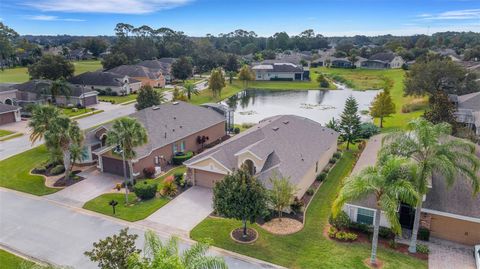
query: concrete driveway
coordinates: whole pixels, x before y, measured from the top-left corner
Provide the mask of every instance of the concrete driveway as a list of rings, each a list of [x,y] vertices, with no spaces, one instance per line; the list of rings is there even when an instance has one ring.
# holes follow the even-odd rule
[[[82,207],[84,203],[104,193],[111,191],[117,183],[119,183],[123,180],[118,176],[106,173],[102,173],[94,167],[86,170],[78,175],[82,176],[86,178],[80,182],[66,188],[53,194],[45,196],[48,199],[75,207]]]
[[[193,186],[161,208],[144,220],[140,221],[143,225],[167,230],[178,235],[188,237],[190,231],[213,211],[212,203],[213,193],[211,189],[197,186]]]

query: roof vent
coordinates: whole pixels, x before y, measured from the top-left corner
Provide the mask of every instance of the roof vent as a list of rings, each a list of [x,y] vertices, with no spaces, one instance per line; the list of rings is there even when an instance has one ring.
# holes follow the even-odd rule
[[[279,127],[275,126],[271,128],[275,131],[279,130]]]
[[[176,120],[176,116],[174,116],[173,119]]]
[[[164,135],[165,139],[167,138],[167,134],[166,131]]]
[[[172,132],[175,132],[175,129],[172,129]]]
[[[178,105],[179,103],[180,102],[176,101],[172,103],[174,105]]]
[[[182,125],[180,125],[179,128],[182,128]]]
[[[283,120],[283,124],[287,125],[289,122],[288,120],[284,121]]]
[[[152,106],[153,111],[154,110],[157,110],[161,107],[157,106]]]

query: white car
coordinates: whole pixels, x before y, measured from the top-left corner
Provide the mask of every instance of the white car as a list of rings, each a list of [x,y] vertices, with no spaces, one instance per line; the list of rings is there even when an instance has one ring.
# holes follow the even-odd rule
[[[474,249],[474,254],[476,262],[476,265],[477,269],[480,269],[480,245],[476,245]]]

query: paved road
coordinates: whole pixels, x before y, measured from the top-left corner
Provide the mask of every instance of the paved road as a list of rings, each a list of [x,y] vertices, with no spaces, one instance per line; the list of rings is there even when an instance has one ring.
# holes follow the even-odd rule
[[[136,111],[133,103],[126,105],[117,105],[113,106],[110,110],[97,114],[77,120],[79,125],[82,129],[86,129],[114,119],[120,117],[128,115]],[[30,149],[32,148],[32,146],[27,133],[27,135],[1,142],[0,143],[0,160],[2,160]],[[44,142],[38,142],[33,147],[41,144]]]
[[[117,220],[79,209],[62,205],[44,198],[16,192],[0,188],[0,243],[6,247],[40,260],[60,265],[72,266],[79,269],[88,268],[96,268],[96,264],[92,263],[82,253],[91,249],[92,243],[100,239],[118,232],[122,228],[129,226],[131,232],[141,235],[137,243],[139,248],[143,247],[143,241],[144,226]],[[215,248],[210,251],[211,255],[223,255],[230,269],[279,268],[273,265],[257,260]],[[187,247],[192,242],[181,241],[181,249]],[[163,240],[169,236],[161,231],[156,231]]]

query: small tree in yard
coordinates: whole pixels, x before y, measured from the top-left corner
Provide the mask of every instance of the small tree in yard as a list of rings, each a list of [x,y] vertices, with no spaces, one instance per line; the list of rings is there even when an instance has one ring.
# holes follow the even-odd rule
[[[373,101],[370,110],[370,115],[375,118],[379,118],[379,127],[383,129],[383,121],[384,117],[389,117],[390,115],[395,113],[395,105],[392,100],[389,89],[385,89],[385,90],[377,94],[377,95]]]
[[[239,169],[228,175],[223,180],[216,183],[214,189],[214,199],[213,197],[214,210],[219,214],[227,218],[231,218],[241,220],[243,224],[243,237],[247,237],[247,221],[254,222],[256,218],[261,216],[267,211],[267,195],[264,186],[252,176],[249,172],[244,169]]]
[[[149,85],[146,85],[141,87],[139,93],[137,97],[137,103],[135,106],[137,110],[141,110],[150,107],[157,105],[159,105],[163,102],[165,102],[164,94],[155,90]]]
[[[73,64],[67,60],[62,56],[58,55],[54,55],[46,54],[48,55],[43,55],[41,59],[37,62],[33,64],[28,67],[28,72],[31,78],[38,79],[36,78],[55,80],[62,78],[69,78],[73,76],[75,68]]]
[[[84,252],[84,254],[92,261],[98,263],[98,267],[102,269],[126,269],[130,267],[128,263],[129,257],[135,254],[139,254],[141,250],[136,248],[135,242],[138,237],[136,234],[128,234],[128,228],[126,228],[121,230],[119,234],[117,235],[110,236],[98,242],[93,243],[93,250]]]
[[[269,197],[270,201],[277,212],[278,212],[279,220],[280,222],[282,219],[282,213],[284,209],[290,206],[293,202],[296,189],[295,185],[291,183],[288,178],[276,176],[278,175],[274,173],[270,179],[271,185],[272,183],[272,188],[269,192]]]
[[[184,89],[184,93],[186,93],[188,100],[191,100],[191,97],[192,93],[198,96],[199,92],[196,88],[195,84],[188,82],[186,83],[185,83],[183,87]]]
[[[171,68],[172,70],[172,75],[177,79],[184,81],[189,77],[191,76],[193,71],[193,67],[189,59],[185,57],[180,57],[178,60],[173,63]]]
[[[243,81],[244,89],[246,89],[248,85],[248,81],[251,81],[255,79],[255,76],[248,65],[244,65],[240,70],[238,77],[239,80]]]
[[[213,96],[216,97],[220,97],[221,95],[221,90],[226,86],[225,83],[225,79],[224,77],[221,69],[213,69],[210,76],[209,81],[209,87],[212,91]]]
[[[358,114],[358,104],[356,100],[353,96],[349,96],[351,97],[347,98],[344,110],[341,116],[341,120],[339,124],[339,128],[342,139],[347,142],[347,150],[349,149],[349,145],[355,141],[359,137],[360,125],[360,117]]]

